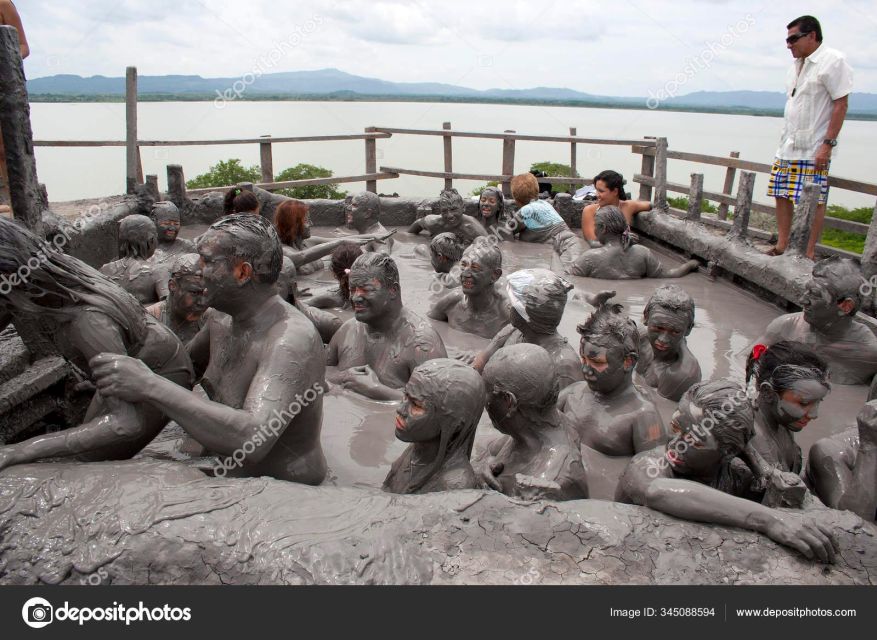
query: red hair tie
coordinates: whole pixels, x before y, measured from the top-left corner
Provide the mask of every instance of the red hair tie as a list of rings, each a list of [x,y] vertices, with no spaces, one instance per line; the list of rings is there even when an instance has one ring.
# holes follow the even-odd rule
[[[755,344],[752,350],[752,359],[757,360],[766,352],[767,346],[763,344]]]

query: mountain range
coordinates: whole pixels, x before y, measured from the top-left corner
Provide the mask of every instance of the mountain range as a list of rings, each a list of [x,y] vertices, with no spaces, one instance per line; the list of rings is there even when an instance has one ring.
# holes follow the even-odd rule
[[[227,99],[285,99],[322,98],[359,100],[375,98],[387,100],[430,99],[484,102],[529,102],[640,108],[647,104],[647,97],[624,97],[595,95],[564,88],[538,87],[527,89],[494,89],[480,90],[448,84],[424,82],[395,82],[353,75],[336,69],[258,74],[248,74],[244,77],[212,78],[190,75],[138,76],[138,93],[142,99],[212,99],[223,96]],[[657,108],[690,110],[746,112],[772,114],[783,110],[786,98],[783,92],[757,91],[700,91],[663,100]],[[65,74],[31,79],[26,86],[33,101],[108,100],[125,96],[125,77],[83,76]],[[853,93],[850,97],[849,115],[877,119],[877,93]]]

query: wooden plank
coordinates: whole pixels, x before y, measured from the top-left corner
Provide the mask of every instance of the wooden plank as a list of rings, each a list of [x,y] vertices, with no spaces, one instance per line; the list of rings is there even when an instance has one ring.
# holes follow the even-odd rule
[[[126,74],[126,193],[133,194],[135,185],[138,184],[137,177],[138,168],[137,157],[137,146],[138,142],[137,129],[137,72],[136,67],[127,67]]]
[[[450,174],[453,172],[452,165],[452,135],[445,135],[443,139],[444,165],[444,170],[446,174]],[[444,189],[453,189],[453,179],[449,177],[444,179]],[[444,122],[442,129],[448,131],[451,129],[451,122]]]
[[[514,174],[515,144],[515,138],[507,136],[503,139],[502,162],[502,174],[510,176],[509,178],[502,181],[502,189],[504,197],[508,197],[511,195],[510,184],[510,178]],[[515,130],[506,130],[505,134],[514,134]]]
[[[668,145],[667,138],[661,137],[656,138],[656,151],[654,177],[654,185],[655,189],[654,202],[655,208],[662,210],[666,210],[668,206],[667,201],[667,153]]]
[[[260,164],[261,176],[263,183],[269,183],[274,181],[273,165],[272,144],[270,135],[265,135],[261,138],[267,139],[260,143]]]
[[[252,185],[268,191],[305,186],[320,185],[340,183],[364,182],[398,178],[398,173],[383,171],[382,172],[372,173],[354,176],[344,176],[321,178],[306,179],[290,181],[266,183],[261,183]],[[232,185],[227,186],[193,189],[187,191],[188,194],[200,194],[229,189]]]
[[[641,171],[643,175],[650,177],[654,177],[654,167],[655,163],[654,159],[654,155],[649,155],[643,154],[641,164]],[[652,186],[645,184],[640,184],[639,198],[640,200],[651,201],[652,197]],[[639,147],[645,149],[648,147]]]
[[[430,171],[381,166],[379,171],[386,172],[395,173],[403,175],[410,175],[443,179],[476,180],[506,182],[511,179],[512,174],[503,175],[491,174],[473,174],[450,172]],[[570,180],[568,177],[563,180]]]
[[[571,143],[617,145],[624,146],[649,144],[640,140],[591,138],[564,136],[552,136],[521,134],[516,134],[509,136],[504,133],[500,134],[478,132],[454,131],[450,134],[455,137],[462,137],[505,140],[510,137],[515,140],[528,141],[563,142]],[[428,130],[385,127],[376,127],[377,131],[393,134],[424,135],[434,135],[443,136],[448,134],[443,130]]]
[[[577,176],[577,148],[575,142],[570,142],[570,158],[571,176]],[[569,127],[570,137],[576,137],[577,133],[577,129],[574,127]]]
[[[366,174],[373,174],[377,172],[376,140],[373,138],[365,138],[365,168]],[[366,181],[366,191],[373,193],[377,193],[377,180],[371,179]],[[374,132],[374,127],[366,127],[364,132],[369,133]]]
[[[259,144],[263,142],[262,138],[248,138],[244,139],[189,140],[142,140],[138,142],[139,146],[203,146],[249,144]],[[383,139],[390,138],[392,134],[380,133],[371,134],[347,134],[316,136],[272,137],[272,143],[314,142],[358,140],[371,138],[376,139]],[[126,146],[126,141],[106,140],[39,140],[33,142],[34,146],[49,147],[87,147]]]
[[[727,167],[723,188],[723,193],[730,196],[733,192],[733,188],[736,175],[736,169],[732,167]],[[719,205],[717,218],[723,220],[727,219],[729,203],[724,203],[724,202]],[[732,151],[730,154],[730,158],[739,158],[739,151]]]

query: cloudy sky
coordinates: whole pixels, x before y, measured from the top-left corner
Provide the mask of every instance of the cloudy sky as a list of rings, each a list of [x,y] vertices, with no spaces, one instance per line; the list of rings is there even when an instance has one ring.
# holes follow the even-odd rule
[[[33,51],[25,64],[28,78],[59,74],[123,76],[126,65],[135,65],[141,75],[189,74],[207,77],[235,77],[258,68],[265,72],[336,68],[349,73],[395,81],[433,81],[480,88],[566,87],[599,95],[642,96],[656,91],[674,78],[682,81],[678,95],[700,90],[780,90],[791,57],[784,47],[785,24],[798,15],[811,12],[822,21],[826,44],[844,51],[855,71],[856,91],[877,92],[877,25],[873,0],[780,2],[707,1],[473,0],[279,0],[52,0],[16,0]]]

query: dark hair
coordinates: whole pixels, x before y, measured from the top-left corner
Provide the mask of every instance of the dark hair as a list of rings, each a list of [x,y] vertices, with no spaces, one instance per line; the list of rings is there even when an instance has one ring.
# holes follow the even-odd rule
[[[758,387],[767,382],[776,392],[790,389],[795,382],[802,379],[810,379],[818,381],[826,387],[831,388],[828,379],[828,363],[804,344],[794,341],[781,341],[763,350],[756,359],[757,348],[748,355],[746,366],[746,383],[754,376]]]
[[[354,262],[351,268],[351,273],[356,270],[361,269],[373,272],[386,287],[395,286],[398,290],[399,286],[399,274],[397,266],[394,260],[386,254],[379,252],[367,252],[358,257]]]
[[[602,336],[608,336],[624,348],[626,357],[631,356],[638,358],[639,333],[635,322],[623,313],[623,306],[619,304],[603,304],[597,308],[583,324],[577,326],[577,330],[581,335],[583,340],[594,342],[594,338]]]
[[[180,254],[174,261],[169,275],[171,279],[176,280],[183,277],[192,276],[196,276],[200,274],[200,255],[196,253],[189,253],[185,254]]]
[[[225,214],[240,213],[253,213],[258,211],[260,207],[259,201],[253,192],[237,187],[233,187],[225,194],[223,210]]]
[[[498,215],[502,214],[504,206],[504,196],[500,187],[496,186],[488,186],[484,188],[479,196],[479,201],[482,196],[493,194],[497,199],[498,209]]]
[[[349,272],[358,257],[363,254],[362,249],[357,245],[346,241],[334,249],[331,255],[331,269],[335,277],[339,283],[342,299],[346,301],[350,298],[349,289]]]
[[[816,35],[816,42],[822,42],[823,38],[820,22],[814,17],[809,15],[805,15],[797,18],[788,24],[786,28],[790,29],[796,26],[798,27],[801,33],[807,33],[814,32]]]
[[[302,236],[305,226],[305,222],[307,218],[308,208],[307,204],[298,200],[285,200],[276,207],[274,214],[274,226],[282,243],[286,245],[293,246],[298,238]]]
[[[256,282],[266,284],[273,284],[277,282],[281,270],[283,255],[280,240],[273,226],[262,217],[249,214],[230,214],[219,219],[208,228],[208,232],[223,232],[229,235],[233,241],[224,246],[235,257],[252,265]]]
[[[447,209],[462,209],[464,205],[462,197],[456,189],[452,188],[442,190],[439,197],[439,210],[441,211]]]
[[[461,259],[464,249],[463,244],[455,233],[448,232],[443,232],[433,237],[429,245],[430,250],[432,254],[444,256],[453,262],[457,262]]]
[[[72,319],[79,308],[93,307],[116,322],[131,344],[139,344],[146,336],[146,312],[142,305],[130,294],[99,272],[77,258],[65,254],[43,240],[19,223],[0,216],[0,275],[11,276],[25,267],[29,270],[21,285],[11,286],[6,294],[0,286],[0,299],[7,299],[10,305],[32,314],[45,314],[68,320]],[[35,260],[37,265],[31,266]]]
[[[814,265],[812,271],[812,277],[825,280],[827,287],[834,297],[834,302],[839,303],[845,299],[850,299],[854,305],[849,315],[854,315],[860,309],[862,302],[862,287],[866,282],[862,274],[861,267],[853,259],[836,256],[831,256],[821,260]]]
[[[153,255],[157,246],[157,229],[153,220],[146,216],[138,214],[131,214],[121,220],[118,231],[118,253],[121,258],[128,257],[147,259]]]
[[[662,308],[670,310],[671,312],[684,314],[687,318],[689,330],[694,324],[695,307],[694,300],[686,291],[677,285],[673,284],[666,284],[657,288],[649,299],[644,309],[643,315],[646,322],[652,311],[656,308]]]
[[[680,406],[686,400],[703,410],[704,418],[710,418],[713,422],[713,427],[709,429],[724,454],[728,456],[735,456],[742,450],[754,433],[754,411],[751,403],[746,396],[745,391],[738,383],[728,379],[718,379],[696,383],[685,392],[680,400]]]
[[[626,181],[620,173],[612,170],[604,170],[595,176],[593,181],[595,186],[597,181],[602,181],[608,190],[618,190],[619,200],[627,200],[630,196],[625,192],[624,187]]]
[[[156,202],[153,206],[152,211],[152,218],[156,221],[170,217],[175,217],[178,221],[181,218],[179,210],[173,202],[167,201]]]

